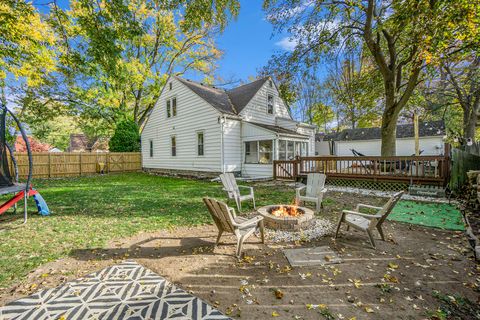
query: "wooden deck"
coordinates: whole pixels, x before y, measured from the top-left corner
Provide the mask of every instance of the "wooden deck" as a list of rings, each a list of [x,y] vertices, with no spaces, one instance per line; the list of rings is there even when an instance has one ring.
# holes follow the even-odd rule
[[[341,156],[321,156],[319,157],[299,157],[294,160],[278,160],[274,161],[273,172],[274,179],[294,180],[305,176],[309,173],[318,172],[327,174],[328,178],[360,179],[362,180],[407,182],[410,184],[424,184],[444,186],[448,183],[450,174],[450,161],[448,157],[442,156],[403,156],[387,157],[373,156],[363,157]]]

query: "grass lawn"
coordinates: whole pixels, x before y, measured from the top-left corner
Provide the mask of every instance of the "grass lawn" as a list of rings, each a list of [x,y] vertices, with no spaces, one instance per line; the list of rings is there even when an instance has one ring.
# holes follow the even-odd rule
[[[0,287],[22,279],[26,274],[40,265],[67,255],[73,249],[85,249],[102,247],[108,240],[129,236],[142,231],[150,231],[178,226],[194,225],[211,223],[211,219],[202,202],[202,197],[209,196],[221,199],[225,197],[219,183],[153,176],[142,173],[123,174],[52,180],[35,180],[34,185],[46,200],[53,214],[44,218],[36,214],[33,199],[29,202],[30,214],[29,221],[26,226],[21,225],[22,215],[21,209],[17,215],[7,214],[1,220],[16,218],[14,221],[0,222]],[[293,188],[256,188],[257,204],[262,205],[261,198],[280,202],[291,201],[294,195]]]

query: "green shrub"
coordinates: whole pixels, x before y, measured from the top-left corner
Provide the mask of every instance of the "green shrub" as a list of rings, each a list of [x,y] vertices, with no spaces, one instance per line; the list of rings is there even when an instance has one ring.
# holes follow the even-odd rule
[[[140,138],[139,127],[134,121],[130,120],[125,120],[118,123],[114,134],[111,138],[109,142],[109,150],[112,152],[140,152]]]

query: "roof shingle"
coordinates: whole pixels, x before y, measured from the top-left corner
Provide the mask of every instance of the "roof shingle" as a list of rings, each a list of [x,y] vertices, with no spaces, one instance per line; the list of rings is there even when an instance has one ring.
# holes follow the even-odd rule
[[[373,128],[366,128],[346,129],[340,132],[321,136],[317,134],[316,139],[318,141],[328,141],[326,140],[341,141],[368,140],[381,139],[381,128],[377,127]],[[434,136],[445,136],[445,124],[443,120],[431,121],[419,122],[419,137]],[[413,124],[404,124],[402,125],[397,125],[396,138],[405,138],[414,137],[414,129]]]
[[[260,89],[269,78],[269,76],[235,88],[230,90],[226,90],[210,86],[176,76],[176,79],[185,85],[195,93],[218,110],[223,113],[238,115]]]

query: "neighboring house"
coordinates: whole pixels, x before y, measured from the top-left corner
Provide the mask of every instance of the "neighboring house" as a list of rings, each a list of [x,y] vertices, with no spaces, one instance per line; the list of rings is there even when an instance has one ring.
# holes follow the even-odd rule
[[[31,136],[28,136],[29,145],[32,152],[49,152],[49,150],[53,148],[50,144],[44,143]],[[17,136],[15,141],[14,150],[17,152],[27,152],[27,150],[25,142],[21,136]]]
[[[222,172],[232,172],[245,177],[273,177],[273,160],[282,159],[291,159],[298,155],[313,155],[315,151],[314,147],[316,126],[294,121],[287,106],[280,97],[276,85],[269,76],[230,90],[225,90],[173,76],[165,87],[142,132],[142,161],[144,169],[163,172],[213,176]]]
[[[316,154],[320,156],[324,155],[353,156],[352,149],[367,156],[377,156],[381,155],[381,128],[358,128],[356,129],[346,129],[338,133],[332,133],[327,135],[321,134],[316,134]],[[419,122],[419,142],[420,150],[423,150],[422,155],[442,155],[444,152],[444,147],[445,125],[443,121],[432,121],[428,122]],[[402,125],[397,125],[396,138],[396,155],[400,156],[413,155],[415,152],[415,144],[413,124],[404,124]]]
[[[67,149],[68,152],[109,152],[108,139],[106,138],[99,137],[90,139],[84,134],[70,134],[70,141],[69,146]]]

